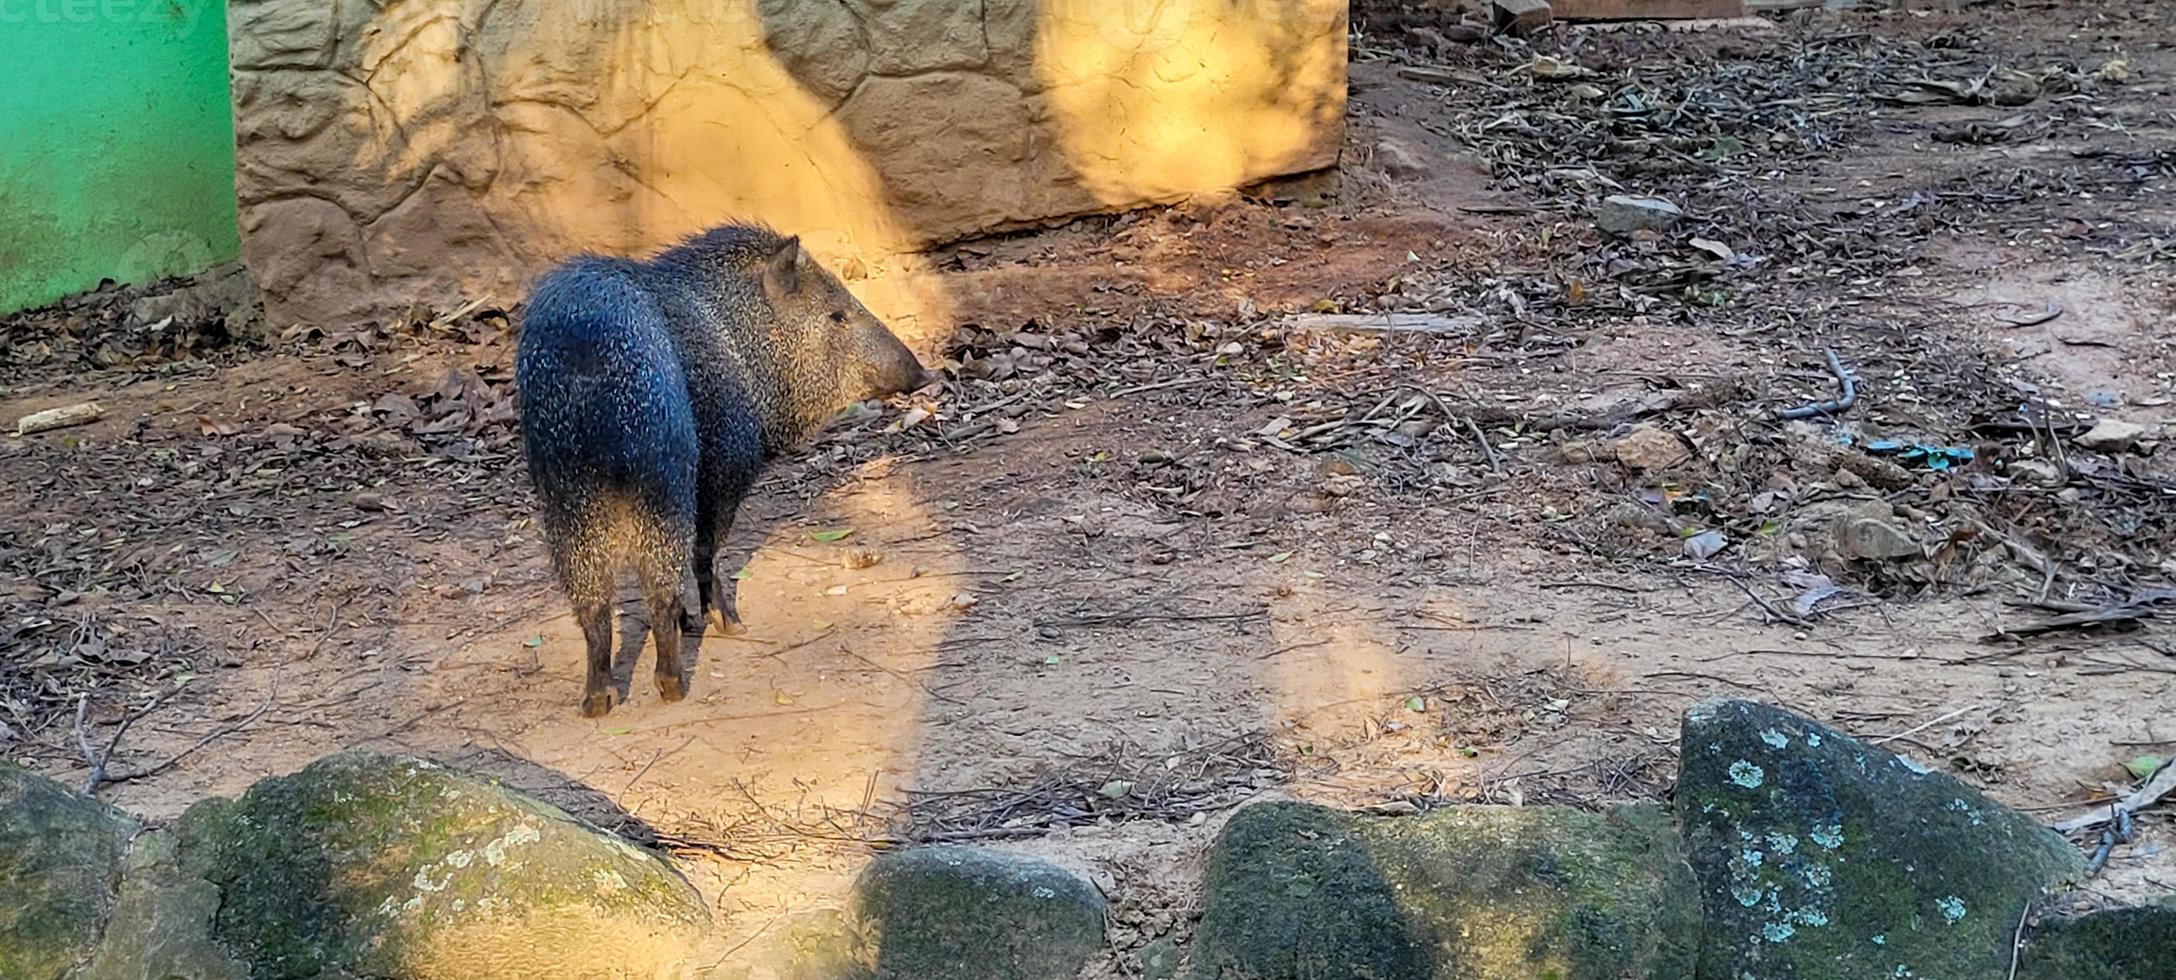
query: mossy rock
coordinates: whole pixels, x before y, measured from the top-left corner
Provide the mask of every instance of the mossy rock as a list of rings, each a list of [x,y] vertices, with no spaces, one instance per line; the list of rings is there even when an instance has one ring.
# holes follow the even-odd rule
[[[123,855],[138,826],[122,813],[5,761],[0,761],[0,976],[14,980],[48,980],[62,976],[88,958],[113,908]]]
[[[217,887],[180,867],[175,850],[175,834],[155,830],[138,836],[130,847],[118,899],[93,959],[73,980],[246,980],[249,969],[220,949],[210,934],[212,921],[221,901]]]
[[[1675,800],[1707,916],[1700,977],[1789,980],[1866,980],[1870,978],[2000,979],[2006,976],[2016,924],[2025,907],[2082,872],[2082,856],[2064,839],[1947,775],[1779,709],[1736,700],[1696,705],[1682,721],[1682,772]]]
[[[1104,899],[1091,884],[1057,866],[1025,856],[978,848],[939,846],[879,855],[857,880],[852,911],[878,980],[1072,980],[1103,943]]]
[[[330,756],[290,776],[262,780],[237,801],[211,800],[191,808],[178,825],[180,866],[218,888],[221,898],[211,931],[224,949],[246,963],[256,979],[359,976],[430,980],[487,977],[677,977],[710,920],[698,894],[666,861],[525,795],[421,761],[364,753]]]
[[[2176,905],[2113,909],[2043,923],[2035,930],[2022,953],[2019,980],[2176,980]]]
[[[1209,857],[1203,915],[1195,942],[1193,972],[1199,980],[1646,980],[1682,980],[1691,976],[1700,928],[1697,893],[1665,811],[1653,806],[1624,807],[1600,814],[1559,807],[1460,806],[1412,817],[1371,818],[1298,803],[1267,803],[1243,809],[1221,832]]]

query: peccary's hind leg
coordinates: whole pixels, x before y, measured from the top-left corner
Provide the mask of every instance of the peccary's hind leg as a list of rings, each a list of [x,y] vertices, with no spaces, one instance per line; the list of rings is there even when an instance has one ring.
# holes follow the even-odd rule
[[[650,632],[656,655],[655,679],[662,700],[674,703],[683,699],[687,692],[686,667],[682,660],[680,645],[683,604],[681,592],[682,579],[677,568],[670,573],[645,582],[645,595],[649,608],[651,624]]]
[[[692,529],[688,517],[660,515],[656,520],[659,526],[646,529],[643,556],[639,559],[641,584],[650,615],[650,635],[655,647],[655,680],[662,700],[673,703],[681,700],[687,695],[687,675],[680,648],[683,602],[682,592],[691,548]]]
[[[612,647],[611,626],[611,603],[609,598],[577,600],[574,612],[584,633],[587,653],[587,666],[581,713],[586,717],[600,717],[610,712],[614,706],[615,695],[611,680]]]
[[[582,527],[555,543],[555,562],[586,642],[586,679],[581,711],[586,718],[606,715],[614,705],[614,690],[611,683],[613,582],[617,564],[605,536],[595,527]]]

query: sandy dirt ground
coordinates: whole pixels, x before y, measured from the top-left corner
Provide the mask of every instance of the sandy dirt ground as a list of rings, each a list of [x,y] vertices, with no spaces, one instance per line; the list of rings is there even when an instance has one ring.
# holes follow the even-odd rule
[[[2176,642],[2166,624],[2176,473],[2164,442],[2176,390],[2176,29],[2169,4],[1995,4],[1959,12],[1801,13],[1745,26],[1574,28],[1528,42],[1436,45],[1425,23],[1379,17],[1357,36],[1344,178],[952,246],[936,262],[958,321],[913,342],[951,375],[944,388],[859,412],[766,477],[738,524],[745,634],[700,640],[689,700],[665,706],[650,687],[638,604],[623,605],[625,704],[597,721],[578,716],[580,638],[550,578],[520,467],[510,370],[515,311],[478,310],[351,334],[296,330],[266,349],[130,331],[107,296],[8,319],[0,419],[93,397],[108,410],[97,424],[0,442],[0,750],[77,785],[112,744],[100,796],[155,819],[346,747],[411,753],[490,773],[682,858],[720,916],[713,961],[837,898],[873,849],[927,841],[991,842],[1074,861],[1117,896],[1106,976],[1134,976],[1141,944],[1187,933],[1197,855],[1232,806],[1273,794],[1396,813],[1461,800],[1578,805],[1668,797],[1680,711],[1707,696],[1771,700],[1922,758],[2053,822],[2125,787],[2124,762],[2176,752]],[[2176,890],[2175,836],[2164,807],[2092,885],[2111,897]],[[1603,235],[1593,215],[1617,192],[1666,196],[1686,212],[1668,231]],[[1832,529],[1872,503],[1913,540],[1909,556],[1861,558]],[[1319,314],[1393,312],[1435,325],[1434,335],[1322,329]],[[1791,424],[1777,410],[1836,397],[1832,348],[1859,389],[1851,408]],[[2141,446],[2091,450],[2076,437],[2101,417],[2143,425]],[[1938,470],[1908,447],[1971,450]],[[2019,636],[2080,610],[2104,621]]]

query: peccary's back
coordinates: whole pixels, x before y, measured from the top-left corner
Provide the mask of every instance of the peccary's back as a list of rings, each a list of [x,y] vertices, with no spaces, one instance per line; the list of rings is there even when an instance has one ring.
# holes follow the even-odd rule
[[[786,427],[778,364],[766,328],[775,315],[762,295],[757,264],[780,240],[776,233],[759,227],[730,225],[713,230],[639,265],[641,282],[657,303],[684,370],[700,440],[711,461],[705,471],[744,472],[749,478],[779,440],[765,435]]]
[[[587,256],[568,263],[543,278],[531,295],[520,336],[516,367],[526,459],[548,521],[607,503],[599,497],[628,495],[659,508],[673,509],[693,493],[698,446],[687,381],[659,304],[641,285],[635,263]]]

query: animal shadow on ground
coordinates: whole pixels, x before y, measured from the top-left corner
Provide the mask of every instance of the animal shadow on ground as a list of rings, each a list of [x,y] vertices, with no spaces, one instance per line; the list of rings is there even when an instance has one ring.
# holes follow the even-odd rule
[[[514,755],[502,748],[473,746],[461,750],[430,754],[432,761],[457,770],[495,778],[504,786],[541,799],[594,826],[638,844],[654,845],[658,838],[658,829],[621,807],[607,792],[560,772]]]

